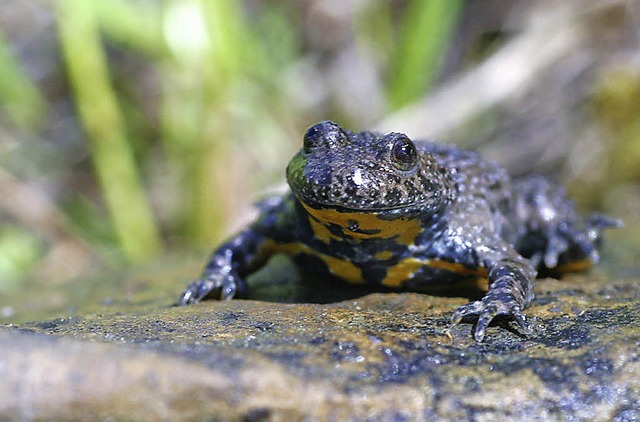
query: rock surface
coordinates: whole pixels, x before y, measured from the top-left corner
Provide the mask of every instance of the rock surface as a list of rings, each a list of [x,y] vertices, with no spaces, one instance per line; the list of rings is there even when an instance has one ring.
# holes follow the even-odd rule
[[[280,303],[257,301],[206,302],[182,309],[161,298],[147,301],[134,300],[125,305],[109,301],[98,310],[77,311],[74,316],[0,327],[0,415],[20,419],[87,419],[108,418],[132,420],[347,420],[480,419],[636,420],[640,418],[640,284],[634,279],[612,281],[599,275],[574,276],[562,281],[550,279],[538,280],[536,301],[527,314],[532,317],[533,333],[524,337],[512,322],[503,321],[491,326],[484,343],[476,343],[471,339],[472,322],[448,330],[449,315],[467,299],[406,293],[377,293],[330,304]]]

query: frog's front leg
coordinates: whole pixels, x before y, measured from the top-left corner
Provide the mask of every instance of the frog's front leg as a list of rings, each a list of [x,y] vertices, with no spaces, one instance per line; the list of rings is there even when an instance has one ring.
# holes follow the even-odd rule
[[[523,310],[529,306],[534,297],[534,280],[536,276],[536,272],[531,262],[519,255],[513,248],[506,244],[500,244],[500,247],[494,248],[481,247],[478,253],[488,270],[489,290],[482,299],[468,303],[459,308],[453,315],[451,320],[452,325],[456,325],[464,318],[470,316],[478,316],[474,336],[475,340],[480,342],[484,339],[486,328],[497,315],[504,315],[513,318],[525,332],[529,332],[528,324]]]
[[[208,296],[221,300],[225,300],[246,294],[247,287],[245,281],[242,277],[263,265],[268,257],[260,248],[265,242],[265,236],[253,228],[249,228],[240,233],[214,251],[200,278],[189,284],[179,299],[179,304],[184,305],[196,303]]]

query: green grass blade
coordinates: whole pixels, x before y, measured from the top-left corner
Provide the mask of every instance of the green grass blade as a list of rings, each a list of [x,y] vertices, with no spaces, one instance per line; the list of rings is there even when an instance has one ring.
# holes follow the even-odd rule
[[[99,26],[109,38],[143,53],[157,57],[165,53],[166,46],[162,34],[160,9],[155,5],[143,2],[133,2],[125,0],[92,1],[92,5],[97,17]]]
[[[441,54],[450,37],[452,30],[456,23],[462,4],[462,0],[415,0],[407,6],[402,24],[399,46],[394,57],[390,71],[391,76],[388,93],[389,104],[392,109],[397,109],[408,104],[424,95],[429,88],[438,67]]]
[[[58,0],[58,27],[60,41],[70,82],[74,91],[76,106],[86,132],[95,171],[100,183],[123,254],[129,260],[133,262],[140,261],[154,255],[160,248],[161,243],[156,224],[143,189],[131,148],[127,140],[122,116],[109,80],[109,74],[95,18],[92,2],[84,0]]]
[[[276,93],[270,93],[269,88],[282,68],[296,52],[295,36],[282,27],[286,9],[271,9],[263,28],[247,15],[242,3],[234,0],[170,0],[165,2],[163,27],[168,48],[169,56],[162,69],[163,91],[160,120],[170,174],[186,187],[177,194],[183,198],[179,213],[180,225],[190,244],[207,247],[229,233],[227,223],[237,215],[237,206],[243,199],[245,187],[236,185],[238,179],[230,159],[239,149],[250,148],[262,140],[261,136],[245,136],[248,127],[260,127],[260,123],[274,107]],[[252,117],[243,114],[249,109]]]
[[[18,126],[25,130],[32,130],[39,125],[46,112],[46,103],[35,85],[30,81],[12,55],[8,46],[0,32],[0,105],[6,109],[7,113]]]

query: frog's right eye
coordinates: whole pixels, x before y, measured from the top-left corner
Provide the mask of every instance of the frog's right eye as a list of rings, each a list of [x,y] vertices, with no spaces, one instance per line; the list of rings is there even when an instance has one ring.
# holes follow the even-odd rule
[[[418,159],[418,155],[414,143],[408,138],[405,135],[399,134],[396,138],[391,147],[391,161],[398,169],[406,171],[413,169],[417,165]]]
[[[317,148],[331,148],[344,145],[347,141],[348,137],[344,130],[337,124],[331,121],[324,121],[313,126],[308,129],[304,136],[303,144],[304,150],[308,153]]]

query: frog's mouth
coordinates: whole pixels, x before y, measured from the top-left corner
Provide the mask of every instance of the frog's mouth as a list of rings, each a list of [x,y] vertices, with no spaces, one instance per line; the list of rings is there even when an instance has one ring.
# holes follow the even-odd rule
[[[307,197],[296,192],[294,195],[307,211],[313,210],[313,212],[329,215],[333,217],[334,213],[340,220],[342,216],[355,215],[364,215],[373,216],[382,221],[392,221],[400,218],[407,219],[417,219],[432,211],[432,209],[427,202],[403,203],[395,205],[385,205],[368,202],[361,208],[350,206],[343,202],[339,204]]]
[[[359,240],[372,239],[392,239],[405,244],[413,244],[417,236],[422,230],[420,219],[406,216],[398,216],[390,219],[387,210],[372,210],[362,211],[333,207],[324,207],[320,208],[314,207],[301,201],[302,205],[309,217],[310,224],[317,237],[328,242],[331,238],[336,240],[353,239]]]

